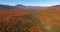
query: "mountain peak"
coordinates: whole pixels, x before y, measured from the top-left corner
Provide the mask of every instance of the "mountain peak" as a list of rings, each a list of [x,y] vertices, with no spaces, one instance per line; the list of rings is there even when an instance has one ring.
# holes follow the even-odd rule
[[[25,5],[19,4],[15,5],[18,7],[24,6]]]

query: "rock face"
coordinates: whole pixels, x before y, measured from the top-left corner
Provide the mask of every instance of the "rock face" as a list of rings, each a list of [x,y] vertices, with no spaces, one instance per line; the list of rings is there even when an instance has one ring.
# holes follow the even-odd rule
[[[0,32],[60,32],[60,8],[56,8],[59,7],[59,5],[55,7],[51,6],[51,7],[43,7],[43,8],[39,7],[38,9],[37,7],[34,7],[34,9],[32,8],[33,6],[31,6],[31,7],[30,6],[24,6],[24,5],[9,6],[9,5],[0,5]],[[30,7],[30,8],[29,8]]]

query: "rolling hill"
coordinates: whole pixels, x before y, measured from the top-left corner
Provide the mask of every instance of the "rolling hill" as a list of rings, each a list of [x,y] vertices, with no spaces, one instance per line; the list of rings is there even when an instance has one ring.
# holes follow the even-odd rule
[[[60,32],[60,5],[58,5],[47,7],[34,6],[30,6],[18,5],[14,6],[6,5],[0,5],[0,32]]]

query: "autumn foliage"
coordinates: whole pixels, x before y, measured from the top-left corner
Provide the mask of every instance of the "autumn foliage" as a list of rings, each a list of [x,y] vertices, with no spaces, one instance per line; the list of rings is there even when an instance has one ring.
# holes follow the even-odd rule
[[[10,9],[11,8],[7,9],[0,9],[0,32],[60,32],[60,8],[59,10],[60,7],[52,7],[38,8],[34,8],[30,9],[29,7],[29,9],[24,7],[22,8],[16,8],[12,9],[14,8]]]

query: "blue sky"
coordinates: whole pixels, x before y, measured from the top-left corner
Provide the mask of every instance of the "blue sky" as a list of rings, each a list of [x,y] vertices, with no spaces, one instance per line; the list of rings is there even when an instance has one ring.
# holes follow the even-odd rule
[[[59,5],[60,4],[60,0],[0,0],[0,4],[9,5],[14,5],[21,4],[29,6],[48,6],[55,5]]]

